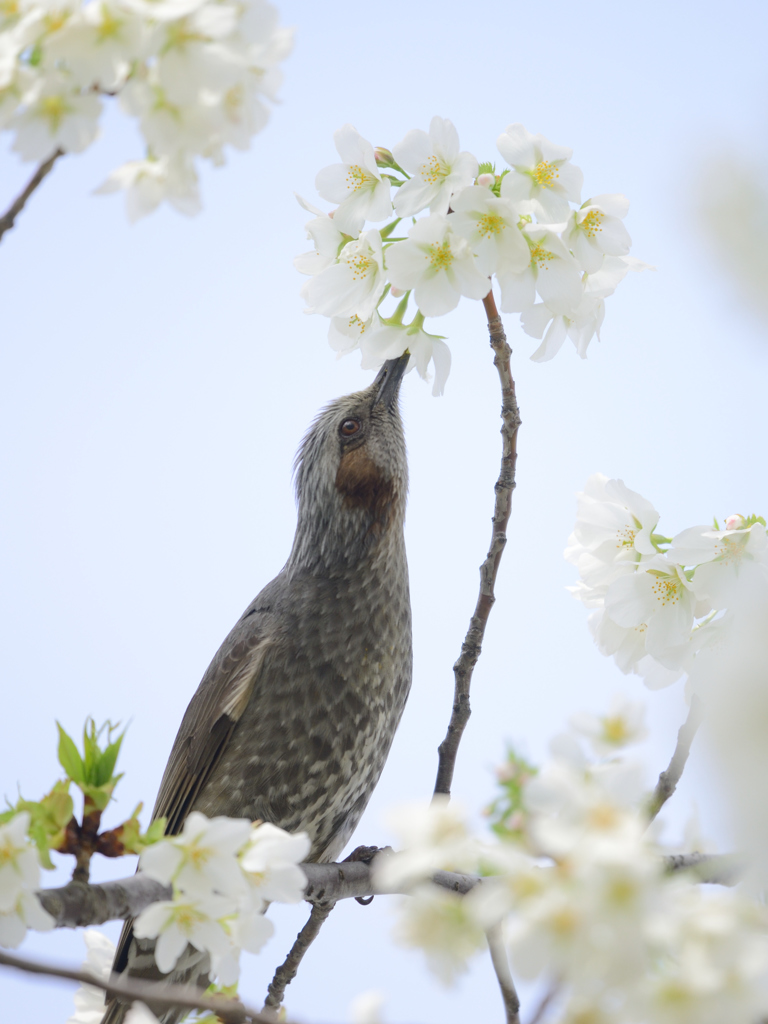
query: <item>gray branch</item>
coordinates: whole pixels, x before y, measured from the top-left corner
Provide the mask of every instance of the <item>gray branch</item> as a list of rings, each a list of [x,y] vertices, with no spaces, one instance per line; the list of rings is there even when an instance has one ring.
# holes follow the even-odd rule
[[[53,918],[56,926],[73,928],[101,924],[107,921],[135,917],[148,906],[158,901],[171,898],[171,888],[139,873],[128,878],[99,884],[71,882],[62,887],[39,890],[38,897],[43,907]],[[374,884],[371,866],[361,861],[324,864],[303,863],[302,868],[308,880],[304,898],[312,904],[326,904],[349,898],[394,894],[394,891]],[[460,894],[466,894],[480,880],[475,876],[441,871],[432,876],[435,884]]]
[[[673,873],[688,871],[701,883],[731,886],[737,884],[744,872],[746,865],[744,859],[735,854],[703,854],[694,852],[690,854],[666,856],[665,860],[667,871]]]
[[[521,420],[516,398],[515,383],[510,370],[510,350],[491,290],[483,301],[488,323],[490,342],[501,387],[502,452],[499,475],[496,481],[491,543],[486,557],[480,568],[480,586],[476,604],[459,656],[454,666],[454,695],[451,715],[445,736],[438,749],[438,767],[433,796],[450,795],[454,771],[460,742],[471,713],[470,702],[470,689],[473,672],[481,653],[486,628],[495,597],[495,584],[501,560],[507,541],[506,531],[511,513],[517,455],[517,436]]]
[[[519,1011],[521,1007],[509,966],[508,958],[501,934],[501,926],[498,924],[488,930],[486,934],[493,967],[498,981],[506,1016],[506,1024],[520,1024]]]
[[[213,1012],[226,1024],[273,1024],[273,1019],[234,1000],[218,997],[208,997],[194,987],[136,980],[113,975],[109,980],[102,980],[87,971],[69,969],[46,963],[30,961],[0,951],[0,965],[37,975],[51,976],[95,987],[110,995],[119,996],[131,1002],[136,1000],[159,1007],[180,1007],[191,1010],[201,1010]]]
[[[656,787],[649,803],[648,813],[649,821],[653,821],[665,803],[674,793],[684,770],[690,751],[691,746],[703,716],[703,705],[697,696],[693,695],[688,716],[678,733],[677,744],[668,768],[660,774]]]
[[[100,884],[70,882],[64,887],[38,890],[39,902],[53,918],[57,927],[81,927],[134,917],[155,901],[171,898],[170,888],[140,873],[128,878]],[[374,884],[372,867],[362,861],[324,864],[303,864],[302,868],[308,880],[304,899],[313,904],[334,903],[338,900],[373,895],[408,895],[404,889],[392,889]],[[732,885],[745,865],[735,855],[710,855],[693,853],[664,857],[668,871],[692,870],[701,883]],[[483,880],[477,876],[439,870],[431,878],[437,886],[464,895]]]
[[[27,185],[7,210],[0,218],[0,240],[5,232],[13,228],[17,216],[23,209],[31,195],[51,171],[56,160],[63,155],[63,150],[58,149],[45,161],[41,163]]]
[[[277,1013],[283,1001],[286,987],[295,978],[302,960],[335,905],[334,903],[315,903],[312,907],[310,918],[299,933],[285,961],[278,967],[272,980],[269,985],[263,1013],[272,1013],[274,1021],[278,1019]]]

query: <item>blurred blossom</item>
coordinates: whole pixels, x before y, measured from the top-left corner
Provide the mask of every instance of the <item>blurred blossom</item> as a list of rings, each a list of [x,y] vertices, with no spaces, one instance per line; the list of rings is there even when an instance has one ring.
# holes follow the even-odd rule
[[[28,927],[41,932],[51,930],[54,926],[53,918],[44,910],[34,894],[40,883],[40,863],[37,849],[29,837],[30,815],[26,810],[18,813],[9,812],[9,820],[0,826],[0,945],[16,949],[25,938]]]
[[[16,16],[0,16],[0,127],[14,132],[13,148],[26,160],[44,161],[57,150],[80,153],[97,138],[102,107],[100,96],[116,96],[123,113],[136,118],[147,149],[146,157],[118,167],[97,192],[126,191],[129,220],[135,221],[166,201],[188,216],[199,211],[196,160],[207,159],[216,165],[223,163],[225,146],[247,149],[253,136],[265,127],[269,112],[265,100],[274,101],[280,80],[278,65],[291,49],[291,32],[278,26],[276,10],[265,0],[245,0],[240,5],[208,0],[70,0],[57,4],[31,0],[7,9]]]
[[[82,934],[87,950],[86,959],[81,966],[81,970],[90,972],[100,979],[105,981],[109,978],[115,953],[115,946],[108,937],[95,929],[88,929]],[[75,1013],[67,1020],[66,1024],[100,1024],[105,1012],[105,994],[103,990],[89,985],[84,985],[77,989],[74,995]]]
[[[395,935],[396,940],[403,945],[421,949],[432,972],[446,985],[454,984],[458,976],[468,970],[469,960],[486,946],[485,934],[469,914],[469,906],[462,896],[428,883],[417,886],[402,903]]]
[[[383,1019],[381,1011],[385,1001],[385,994],[378,990],[371,990],[360,994],[353,999],[349,1008],[349,1013],[351,1024],[382,1024]]]
[[[396,891],[428,879],[438,870],[473,872],[477,870],[481,852],[481,848],[468,829],[465,813],[461,807],[443,797],[437,797],[432,803],[407,805],[391,810],[388,823],[400,840],[402,851],[377,859],[374,868],[378,885]]]
[[[768,321],[768,290],[765,285],[768,275],[768,254],[763,243],[768,227],[768,193],[765,170],[754,160],[739,158],[733,160],[719,156],[710,162],[701,176],[698,191],[698,222],[710,243],[710,249],[721,270],[729,277],[737,294],[763,321]]]
[[[602,716],[579,713],[571,717],[570,724],[575,731],[587,737],[597,756],[607,756],[629,745],[642,741],[648,734],[645,725],[645,707],[642,703],[630,701],[616,696],[607,715]]]

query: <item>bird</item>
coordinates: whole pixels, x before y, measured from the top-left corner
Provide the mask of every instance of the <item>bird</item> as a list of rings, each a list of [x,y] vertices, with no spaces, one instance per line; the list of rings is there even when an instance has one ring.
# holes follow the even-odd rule
[[[319,413],[301,443],[294,466],[298,516],[293,545],[285,566],[248,606],[214,656],[186,710],[162,778],[152,818],[166,818],[165,834],[179,834],[190,811],[270,822],[290,832],[306,832],[311,840],[310,862],[335,862],[351,837],[379,779],[408,697],[412,676],[412,627],[404,528],[408,475],[404,430],[399,409],[400,386],[409,361],[407,354],[385,362],[370,387],[334,400]],[[136,938],[127,920],[116,951],[112,972],[134,978],[208,985],[209,956],[189,946],[170,976],[160,974],[154,961],[154,940]],[[103,1024],[120,1024],[129,1007],[116,998],[108,1003]],[[163,1024],[177,1024],[184,1011],[157,1009]]]

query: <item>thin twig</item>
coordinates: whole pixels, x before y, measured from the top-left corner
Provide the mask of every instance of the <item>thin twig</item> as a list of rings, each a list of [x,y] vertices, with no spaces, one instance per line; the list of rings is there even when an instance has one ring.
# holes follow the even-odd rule
[[[13,227],[16,218],[23,209],[31,195],[51,171],[56,160],[63,155],[63,150],[57,149],[47,160],[41,163],[25,188],[14,201],[4,215],[0,216],[0,238]]]
[[[550,987],[543,997],[531,1019],[527,1024],[540,1024],[544,1017],[551,1003],[558,994],[560,986],[556,983]]]
[[[159,1007],[175,1007],[211,1011],[228,1024],[272,1024],[272,1018],[231,999],[208,997],[194,987],[126,979],[113,975],[107,980],[100,979],[87,971],[64,968],[51,964],[26,960],[0,951],[0,965],[6,966],[37,975],[51,976],[95,987],[110,995],[121,997],[132,1002],[136,1000]]]
[[[677,744],[668,768],[660,774],[655,790],[649,802],[648,814],[649,822],[653,821],[665,803],[674,793],[684,770],[690,751],[691,746],[703,716],[703,706],[699,697],[693,695],[688,716],[678,733]]]
[[[277,1018],[273,1015],[281,1006],[287,986],[296,976],[300,963],[335,905],[335,902],[325,904],[314,904],[308,921],[300,932],[283,964],[278,967],[272,980],[269,985],[263,1012],[269,1015],[266,1019],[273,1021]]]
[[[492,962],[500,988],[506,1016],[506,1024],[520,1024],[519,1012],[520,1008],[520,1003],[509,967],[508,959],[501,935],[501,926],[498,924],[487,931],[486,935]]]
[[[511,511],[512,493],[515,487],[515,477],[517,432],[521,421],[516,399],[515,386],[510,370],[510,350],[491,290],[483,301],[488,323],[491,346],[494,352],[494,362],[500,378],[502,396],[501,415],[502,453],[500,474],[495,485],[495,499],[491,543],[485,560],[480,568],[480,588],[477,602],[459,657],[454,666],[455,688],[452,712],[446,735],[438,750],[439,760],[434,795],[450,795],[457,754],[462,735],[471,714],[469,697],[472,674],[481,652],[484,635],[491,608],[495,600],[494,587],[503,551],[506,544],[506,530]]]

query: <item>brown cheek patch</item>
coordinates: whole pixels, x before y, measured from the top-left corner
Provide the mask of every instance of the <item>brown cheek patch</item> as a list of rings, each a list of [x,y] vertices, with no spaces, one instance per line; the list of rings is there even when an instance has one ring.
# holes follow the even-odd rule
[[[394,491],[392,481],[384,477],[379,469],[361,446],[345,453],[341,459],[337,473],[336,486],[340,493],[344,495],[344,504],[348,507],[364,509],[372,514],[375,520],[387,520],[391,512]]]

